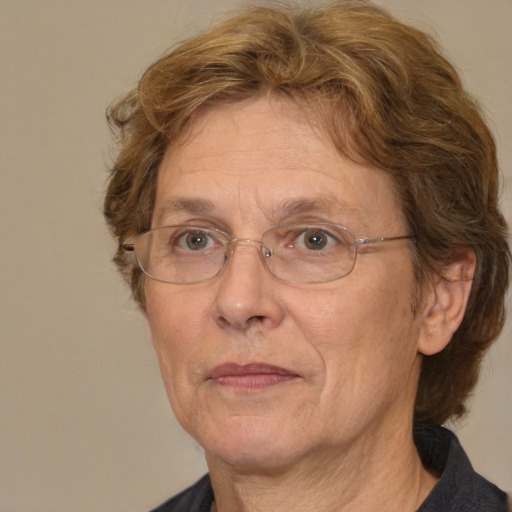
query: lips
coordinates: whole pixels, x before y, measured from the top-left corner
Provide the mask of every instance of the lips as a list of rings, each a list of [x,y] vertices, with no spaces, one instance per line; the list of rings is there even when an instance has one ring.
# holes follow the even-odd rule
[[[213,369],[210,375],[210,379],[220,386],[246,391],[261,390],[285,383],[298,378],[299,376],[287,369],[263,363],[253,363],[245,365],[240,365],[233,363],[228,363],[217,366]]]

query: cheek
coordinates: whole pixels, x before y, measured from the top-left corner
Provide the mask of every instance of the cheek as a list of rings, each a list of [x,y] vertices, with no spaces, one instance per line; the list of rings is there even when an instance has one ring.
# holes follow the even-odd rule
[[[345,379],[352,374],[354,381],[363,380],[363,373],[381,374],[385,378],[394,373],[394,367],[407,371],[416,356],[416,344],[419,330],[412,312],[413,295],[411,281],[407,279],[391,278],[385,282],[381,279],[359,279],[355,273],[353,280],[349,275],[344,283],[339,282],[336,288],[317,290],[308,296],[308,300],[300,299],[301,290],[297,291],[298,297],[290,298],[288,302],[290,311],[305,337],[321,359],[326,371],[326,375],[330,380]]]
[[[178,374],[187,370],[190,361],[195,361],[195,342],[205,328],[205,317],[209,310],[206,306],[202,307],[201,301],[206,301],[204,295],[198,294],[191,300],[190,295],[191,290],[172,288],[165,284],[154,281],[146,285],[146,313],[152,341],[159,361],[164,381],[172,380]]]
[[[368,417],[391,408],[398,403],[411,405],[416,387],[418,359],[416,346],[418,331],[411,309],[410,294],[400,287],[380,285],[375,280],[371,287],[352,288],[350,296],[326,297],[321,302],[321,322],[317,319],[311,321],[310,339],[321,359],[325,369],[325,383],[321,400],[335,425],[341,413],[346,423],[355,425],[361,418]]]
[[[209,309],[206,305],[206,294],[193,294],[193,290],[188,288],[180,289],[156,282],[146,285],[146,313],[152,341],[157,357],[167,396],[178,421],[187,431],[191,431],[193,419],[200,408],[197,402],[197,390],[201,382],[201,362],[204,356],[201,343],[196,342],[203,337],[206,323],[209,316]]]

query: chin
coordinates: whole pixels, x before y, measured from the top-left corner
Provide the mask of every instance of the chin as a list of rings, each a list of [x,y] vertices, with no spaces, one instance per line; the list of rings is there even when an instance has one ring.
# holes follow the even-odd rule
[[[250,419],[246,422],[237,421],[237,427],[223,429],[219,436],[199,440],[205,449],[208,461],[219,460],[228,465],[240,468],[240,470],[252,471],[261,470],[276,470],[289,465],[298,459],[302,451],[299,446],[299,439],[292,432],[288,432],[279,425],[269,425],[268,421],[263,424],[257,420]]]

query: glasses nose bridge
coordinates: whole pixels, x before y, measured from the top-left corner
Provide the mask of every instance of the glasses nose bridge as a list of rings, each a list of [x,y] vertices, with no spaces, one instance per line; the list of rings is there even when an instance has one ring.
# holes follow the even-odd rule
[[[270,252],[262,240],[258,240],[245,238],[233,238],[226,241],[225,248],[225,252],[227,259],[232,255],[237,244],[250,245],[254,245],[258,246],[261,254],[263,255],[264,251],[270,253]]]
[[[267,260],[271,257],[271,252],[262,240],[258,240],[245,238],[233,238],[226,241],[225,248],[225,261],[229,260],[235,249],[236,245],[240,244],[247,245],[258,246],[260,256],[264,263],[267,264]]]

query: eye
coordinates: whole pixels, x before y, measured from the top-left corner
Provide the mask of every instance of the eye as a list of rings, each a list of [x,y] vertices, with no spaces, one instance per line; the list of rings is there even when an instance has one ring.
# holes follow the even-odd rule
[[[320,250],[326,247],[328,243],[328,235],[324,232],[320,230],[317,229],[313,230],[309,230],[303,234],[302,238],[304,246],[312,250]]]
[[[214,248],[219,245],[220,241],[217,239],[208,231],[200,229],[196,229],[194,230],[189,230],[178,233],[172,238],[172,244],[184,251],[202,251]]]
[[[300,233],[293,245],[299,248],[302,248],[313,251],[319,251],[330,248],[339,244],[339,243],[332,234],[323,229],[312,227],[314,228],[309,228]]]

